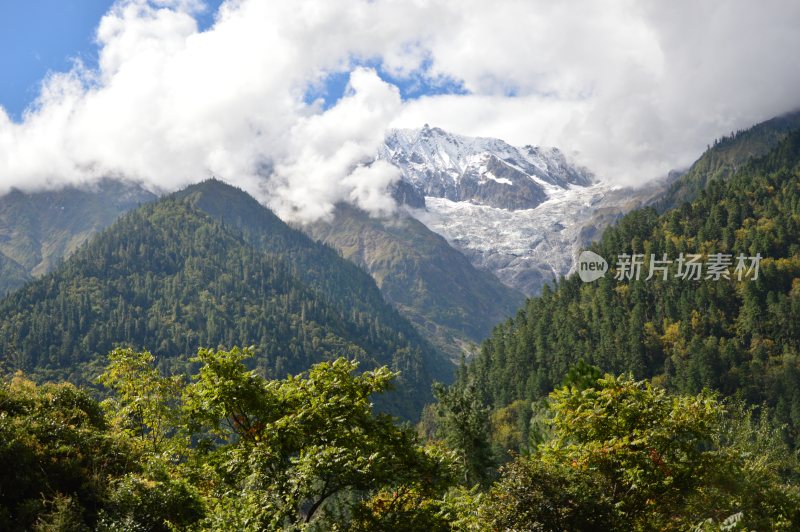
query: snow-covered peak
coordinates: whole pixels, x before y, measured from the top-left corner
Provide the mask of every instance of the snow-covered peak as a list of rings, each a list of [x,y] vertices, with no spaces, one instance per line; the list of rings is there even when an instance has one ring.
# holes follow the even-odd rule
[[[518,150],[500,139],[476,137],[469,137],[450,133],[436,127],[426,125],[419,129],[400,129],[390,130],[386,139],[385,146],[392,153],[400,152],[414,154],[424,161],[442,167],[450,167],[457,168],[463,171],[470,160],[479,155],[492,154],[505,159],[511,159]]]
[[[572,185],[585,186],[593,181],[591,173],[570,164],[557,148],[515,147],[500,139],[458,135],[427,125],[419,129],[395,129],[388,132],[377,158],[396,164],[403,172],[404,179],[423,195],[510,209],[531,208],[546,200],[555,190],[568,188]]]

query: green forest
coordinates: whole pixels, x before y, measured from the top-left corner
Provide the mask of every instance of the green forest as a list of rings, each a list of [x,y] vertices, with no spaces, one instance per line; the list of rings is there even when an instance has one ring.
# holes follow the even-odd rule
[[[6,373],[20,369],[43,378],[90,384],[101,368],[104,355],[119,345],[156,351],[162,371],[192,373],[193,368],[186,355],[204,346],[252,345],[258,349],[252,364],[266,376],[282,376],[307,369],[312,363],[347,356],[374,368],[383,365],[402,372],[397,392],[381,400],[391,412],[413,420],[432,397],[430,390],[434,380],[450,380],[451,364],[385,301],[369,275],[334,252],[289,227],[245,193],[216,181],[209,181],[128,214],[75,253],[55,271],[27,285],[0,301],[0,352],[5,353]]]
[[[545,289],[541,297],[530,299],[518,314],[494,330],[474,360],[460,375],[459,386],[473,389],[491,408],[502,409],[520,400],[531,404],[546,396],[563,379],[570,367],[582,360],[613,373],[631,372],[636,379],[646,378],[672,392],[693,394],[708,389],[753,405],[764,405],[794,447],[800,442],[800,132],[790,134],[772,151],[743,165],[729,179],[711,179],[695,200],[659,215],[654,209],[635,210],[609,229],[592,249],[605,258],[613,269],[621,253],[676,259],[681,253],[709,255],[718,253],[762,257],[758,277],[703,278],[696,280],[675,278],[675,263],[665,281],[660,273],[649,280],[618,280],[610,273],[595,283],[584,283],[576,276],[561,280],[556,287]]]

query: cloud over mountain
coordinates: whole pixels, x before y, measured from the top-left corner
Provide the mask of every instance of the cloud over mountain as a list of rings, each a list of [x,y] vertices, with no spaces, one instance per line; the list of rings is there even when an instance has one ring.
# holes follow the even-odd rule
[[[44,80],[40,95],[17,123],[0,110],[0,195],[15,186],[30,189],[91,182],[103,176],[119,176],[167,191],[215,174],[255,194],[287,218],[312,219],[327,215],[337,201],[350,201],[376,213],[393,208],[385,187],[399,176],[396,170],[385,163],[369,164],[388,126],[416,127],[426,122],[465,134],[501,137],[515,144],[557,145],[602,177],[628,183],[658,176],[695,158],[710,139],[800,106],[800,65],[792,56],[800,47],[800,5],[789,1],[643,2],[474,1],[230,0],[222,4],[211,27],[201,32],[194,17],[204,5],[197,0],[122,0],[100,21],[97,32],[99,59],[97,68],[78,64],[69,72],[55,73]],[[309,99],[309,94],[326,92],[331,75],[350,76],[345,93],[329,102]],[[401,98],[403,89],[419,85],[415,98]],[[458,91],[433,89],[454,86]]]

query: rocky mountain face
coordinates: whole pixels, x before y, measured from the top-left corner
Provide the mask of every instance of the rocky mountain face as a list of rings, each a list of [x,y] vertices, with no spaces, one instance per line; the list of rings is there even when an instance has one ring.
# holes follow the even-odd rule
[[[378,157],[399,167],[403,172],[405,183],[417,191],[417,195],[437,197],[512,210],[533,208],[548,199],[550,189],[566,188],[573,184],[587,186],[594,180],[589,172],[569,164],[559,149],[528,146],[517,148],[499,139],[466,137],[449,133],[441,129],[426,125],[420,129],[398,129],[389,131]]]
[[[114,222],[121,214],[142,204],[154,201],[158,197],[138,186],[111,180],[106,180],[87,188],[68,187],[59,190],[28,193],[15,190],[0,198],[0,296],[21,286],[27,281],[51,271],[64,257],[71,254],[94,235]]]
[[[444,238],[467,257],[477,268],[491,272],[507,285],[527,295],[536,295],[544,284],[570,272],[579,250],[601,234],[603,229],[623,214],[644,204],[663,190],[663,183],[652,184],[642,189],[623,189],[596,180],[588,170],[572,165],[558,148],[515,147],[499,139],[465,137],[427,126],[420,129],[390,130],[378,157],[399,166],[404,175],[393,191],[394,196],[407,212]]]
[[[505,285],[489,272],[475,268],[463,254],[449,245],[446,240],[409,215],[402,213],[396,217],[379,219],[351,206],[340,205],[332,222],[321,221],[303,227],[313,237],[339,250],[343,257],[355,263],[371,274],[386,299],[390,302],[438,347],[457,361],[471,343],[478,343],[488,335],[494,326],[514,314],[524,301],[523,295]]]

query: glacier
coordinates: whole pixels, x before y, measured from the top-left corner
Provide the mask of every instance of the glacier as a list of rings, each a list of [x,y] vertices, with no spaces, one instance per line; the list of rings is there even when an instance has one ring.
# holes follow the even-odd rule
[[[426,125],[419,129],[397,129],[389,131],[377,157],[398,166],[402,172],[402,181],[395,189],[403,210],[443,237],[479,268],[493,273],[504,283],[530,296],[539,293],[543,285],[571,272],[578,254],[611,223],[626,212],[646,204],[662,190],[663,183],[658,182],[639,189],[623,188],[598,179],[587,169],[572,164],[559,149],[530,146],[515,147],[500,139],[462,136]]]

